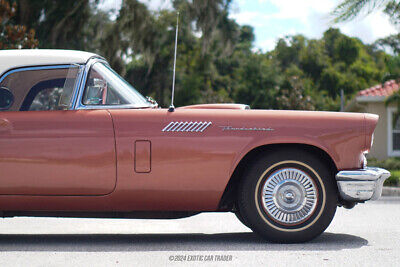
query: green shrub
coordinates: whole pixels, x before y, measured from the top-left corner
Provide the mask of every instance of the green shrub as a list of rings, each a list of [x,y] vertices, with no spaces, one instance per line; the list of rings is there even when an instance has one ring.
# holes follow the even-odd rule
[[[387,186],[400,186],[400,170],[388,170],[391,172],[391,176],[385,181],[384,185]]]
[[[389,158],[385,160],[378,160],[373,158],[369,159],[368,160],[368,166],[378,167],[383,168],[391,172],[391,177],[390,177],[385,181],[384,185],[387,186],[400,186],[400,158],[394,157],[393,158]]]
[[[368,165],[371,166],[378,167],[386,169],[395,170],[400,170],[400,158],[394,157],[393,158],[389,158],[385,160],[378,160],[373,158],[369,159],[368,160]]]

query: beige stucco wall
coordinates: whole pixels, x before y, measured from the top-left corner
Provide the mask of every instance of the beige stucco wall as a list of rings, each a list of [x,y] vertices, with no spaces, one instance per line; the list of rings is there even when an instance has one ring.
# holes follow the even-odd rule
[[[373,146],[368,156],[370,158],[385,159],[389,157],[388,140],[388,108],[395,108],[395,105],[389,105],[387,108],[384,101],[376,102],[368,102],[358,103],[354,101],[346,108],[347,111],[354,112],[362,112],[375,114],[379,115],[379,120],[376,128],[374,134],[375,137]]]
[[[388,141],[387,143],[388,135],[388,119],[387,108],[383,102],[370,102],[365,104],[365,112],[379,115],[379,120],[376,128],[374,134],[375,137],[373,146],[368,156],[371,158],[384,159],[388,158]]]

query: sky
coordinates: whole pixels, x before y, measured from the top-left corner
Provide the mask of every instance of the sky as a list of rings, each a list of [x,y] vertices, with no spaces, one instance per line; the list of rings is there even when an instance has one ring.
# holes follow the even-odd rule
[[[378,39],[398,32],[394,26],[390,24],[388,17],[380,11],[369,15],[359,17],[352,21],[346,23],[333,25],[331,22],[332,18],[329,14],[339,1],[335,0],[233,0],[232,9],[229,16],[241,25],[249,25],[253,27],[256,36],[255,45],[256,49],[260,49],[265,52],[273,49],[278,39],[287,35],[302,34],[309,38],[320,38],[327,29],[332,26],[338,28],[344,33],[350,36],[359,38],[365,43],[371,43]],[[149,5],[149,9],[156,10],[167,8],[171,8],[171,4],[170,0],[139,0]],[[118,10],[122,0],[103,0],[101,3],[101,8],[106,9],[113,8]]]

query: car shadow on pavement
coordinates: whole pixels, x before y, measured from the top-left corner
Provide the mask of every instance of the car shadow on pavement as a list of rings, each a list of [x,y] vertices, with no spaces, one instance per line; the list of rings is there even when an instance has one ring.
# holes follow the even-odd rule
[[[360,237],[346,234],[330,233],[324,233],[319,237],[308,243],[296,244],[276,244],[267,242],[250,232],[239,232],[237,233],[207,234],[98,234],[4,234],[0,235],[0,251],[46,251],[69,252],[73,251],[92,252],[135,251],[278,251],[282,250],[303,251],[324,251],[348,249],[356,249],[367,245],[368,241]]]

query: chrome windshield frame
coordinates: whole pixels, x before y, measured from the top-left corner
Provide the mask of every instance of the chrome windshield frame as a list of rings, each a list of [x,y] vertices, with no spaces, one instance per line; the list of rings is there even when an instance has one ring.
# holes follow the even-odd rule
[[[76,95],[74,95],[74,101],[72,106],[74,110],[84,110],[107,109],[135,109],[148,108],[152,108],[155,106],[151,104],[147,106],[130,104],[114,105],[85,105],[82,103],[82,99],[90,69],[94,64],[99,62],[105,64],[109,66],[108,62],[101,58],[94,57],[94,58],[89,59],[84,68],[82,74],[80,81],[79,89]]]

